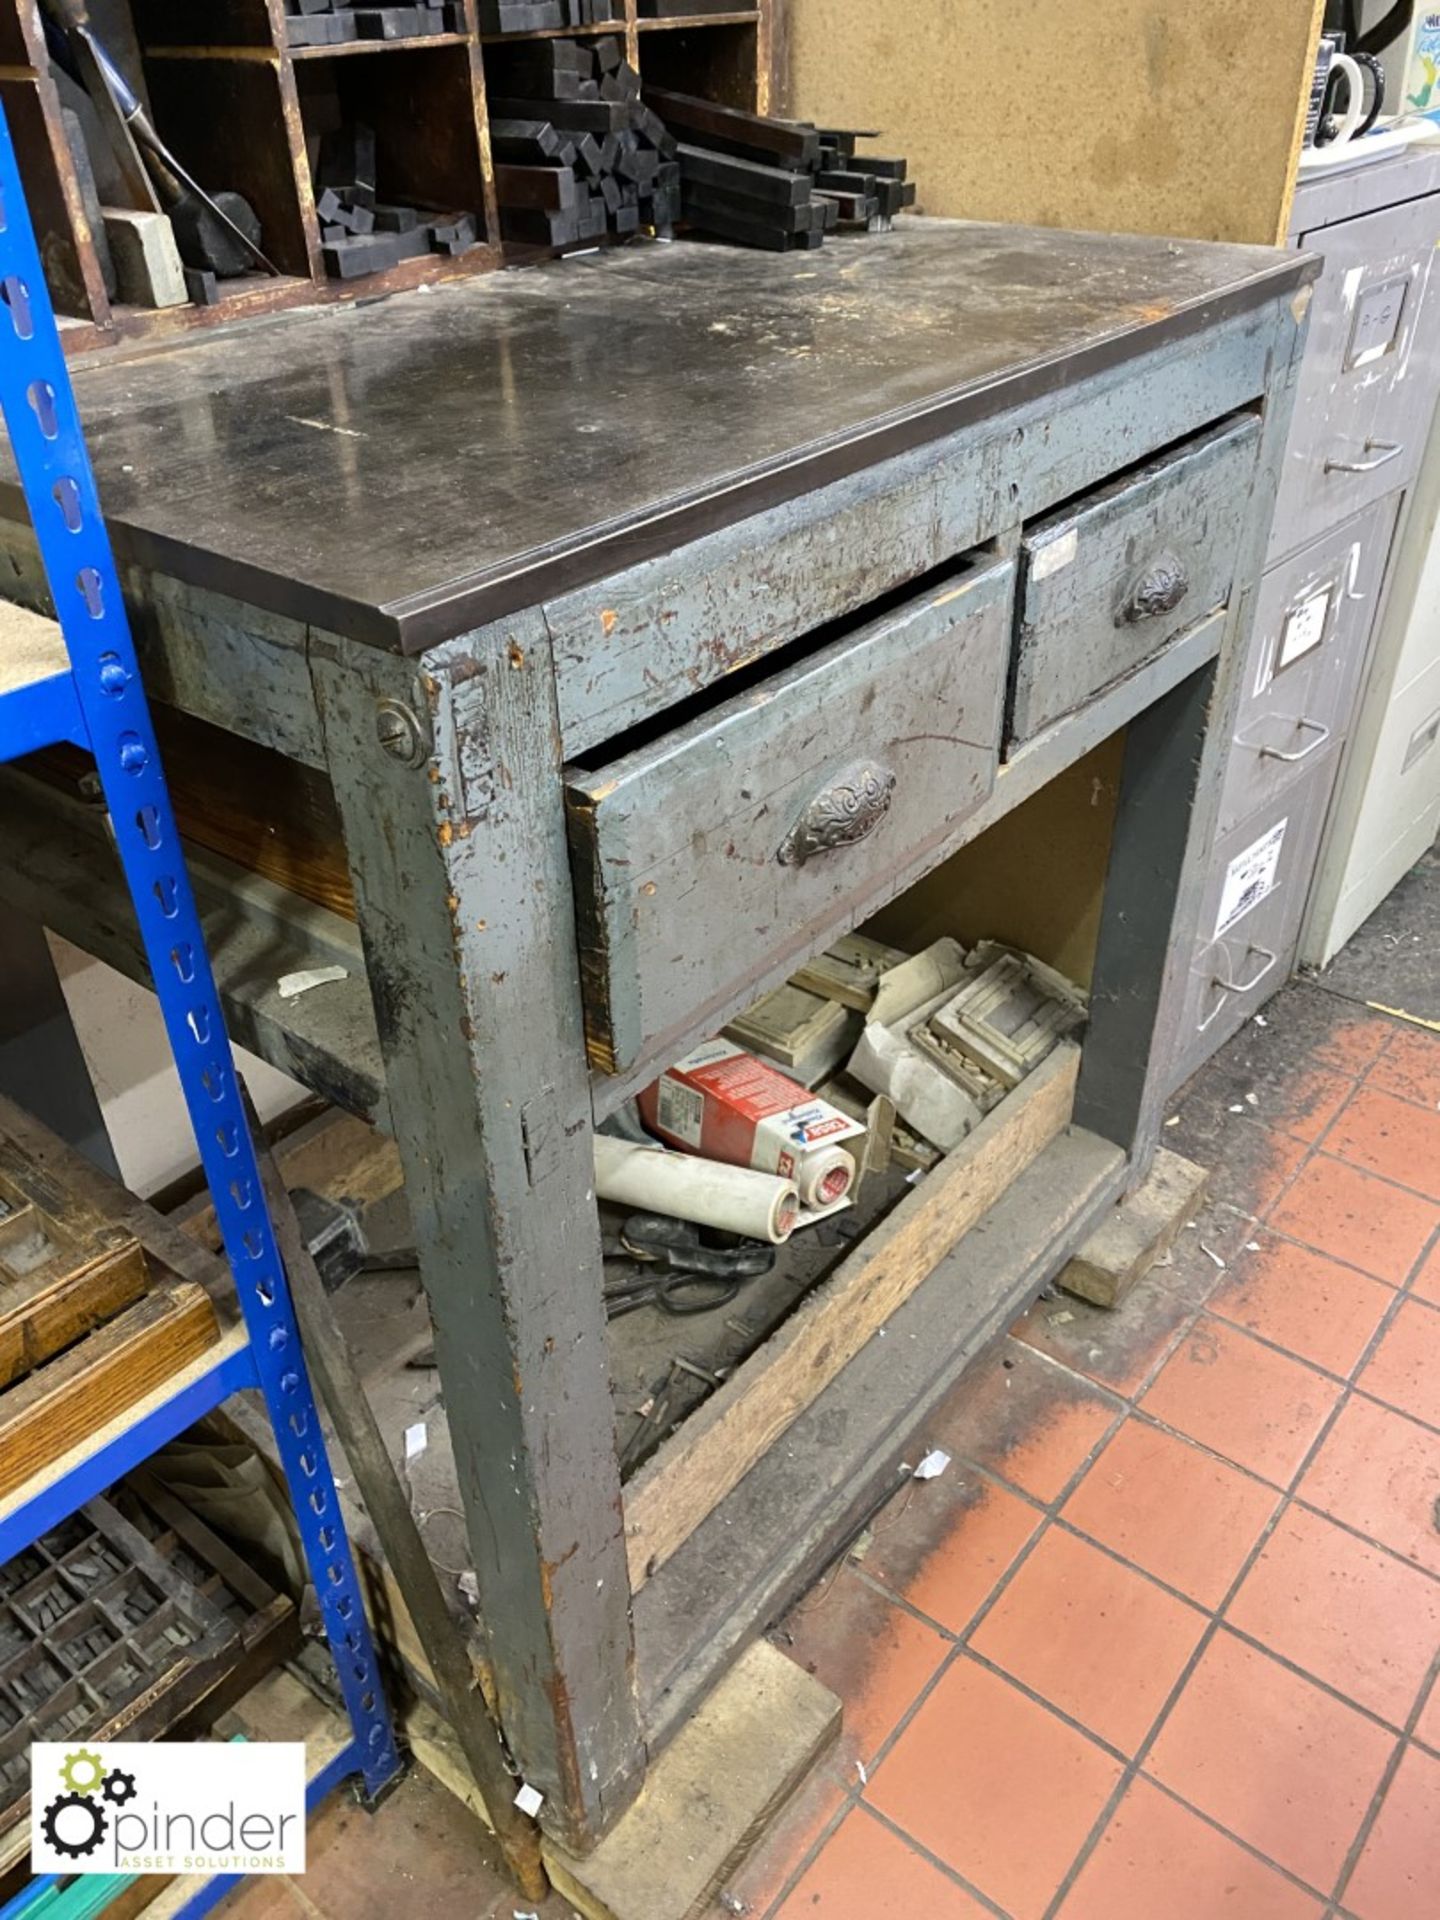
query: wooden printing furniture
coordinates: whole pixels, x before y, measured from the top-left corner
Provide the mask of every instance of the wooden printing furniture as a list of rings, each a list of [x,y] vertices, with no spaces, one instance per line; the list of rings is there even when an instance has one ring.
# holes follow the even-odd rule
[[[299,314],[78,373],[79,392],[154,696],[261,751],[262,777],[211,799],[297,825],[286,773],[338,808],[349,867],[330,906],[217,858],[192,863],[236,1037],[394,1135],[403,1159],[492,1667],[509,1744],[556,1837],[584,1849],[622,1810],[652,1750],[892,1479],[924,1410],[1060,1265],[1153,1151],[1160,1099],[1150,1048],[1174,1008],[1172,929],[1196,883],[1186,855],[1211,830],[1239,656],[1265,543],[1314,263],[1303,257],[1197,244],[907,221],[896,236],[782,258],[702,245],[636,250],[352,311]],[[622,1490],[612,1432],[590,1128],[681,1051],[1123,728],[1127,734],[1083,1051],[1068,1045],[882,1223]],[[123,912],[103,891],[94,818],[20,775],[4,788],[0,896],[123,967],[136,964]],[[2,524],[9,593],[39,597],[34,555],[17,516]],[[1065,673],[1058,711],[1039,673],[1019,722],[1010,686],[1020,657]],[[279,975],[339,959],[350,978],[285,1000]]]
[[[13,133],[67,353],[88,352],[126,338],[172,334],[322,300],[346,301],[495,270],[528,249],[500,245],[486,80],[487,48],[552,38],[557,30],[483,34],[481,0],[451,0],[456,30],[414,39],[369,39],[300,49],[288,45],[283,0],[89,0],[99,34],[144,95],[158,133],[205,187],[241,190],[254,205],[278,278],[257,271],[220,283],[218,304],[156,309],[129,305],[108,295],[36,0],[0,0],[0,98]],[[308,148],[340,117],[362,119],[377,131],[381,194],[478,215],[481,242],[454,259],[433,253],[349,283],[326,278]],[[563,30],[566,35],[620,37],[628,60],[647,80],[762,113],[769,110],[773,0],[742,0],[722,10],[704,0],[691,12],[667,0],[611,0],[612,22]]]

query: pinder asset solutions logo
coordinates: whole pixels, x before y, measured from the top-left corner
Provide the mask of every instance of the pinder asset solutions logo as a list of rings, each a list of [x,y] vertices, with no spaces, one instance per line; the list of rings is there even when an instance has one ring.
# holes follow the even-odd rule
[[[303,1873],[305,1864],[305,1753],[303,1744],[236,1742],[108,1743],[95,1747],[36,1742],[31,1749],[31,1846],[34,1871],[67,1875],[90,1873],[246,1874]]]

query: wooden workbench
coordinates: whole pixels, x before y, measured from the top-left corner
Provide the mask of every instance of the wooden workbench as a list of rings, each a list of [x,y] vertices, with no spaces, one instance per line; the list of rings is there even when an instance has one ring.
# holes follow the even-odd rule
[[[509,1745],[557,1837],[582,1850],[624,1809],[655,1746],[888,1483],[928,1405],[1067,1257],[1152,1151],[1161,1096],[1150,1054],[1175,1010],[1177,959],[1196,908],[1189,849],[1207,843],[1314,267],[1302,257],[1232,247],[916,221],[892,236],[777,257],[702,245],[642,248],[348,310],[295,314],[77,371],[77,389],[153,696],[187,716],[170,733],[201,773],[247,742],[246,787],[210,795],[270,824],[245,865],[210,851],[192,864],[235,1037],[393,1135],[403,1160],[489,1657]],[[614,1441],[590,1129],[689,1044],[943,863],[1124,732],[1083,1052],[1055,1055],[1015,1107],[900,1202],[622,1490]],[[131,971],[138,965],[97,822],[84,804],[20,774],[4,783],[0,898]],[[11,598],[42,605],[43,583],[12,475],[0,473],[0,553]],[[298,775],[321,856],[329,820],[345,848],[321,879],[266,856],[299,822]],[[279,976],[330,962],[346,980],[284,1000]]]

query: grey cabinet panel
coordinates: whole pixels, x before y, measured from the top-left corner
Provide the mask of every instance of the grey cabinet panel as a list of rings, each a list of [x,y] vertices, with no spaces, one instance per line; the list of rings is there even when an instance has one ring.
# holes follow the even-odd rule
[[[1325,270],[1315,292],[1292,433],[1287,448],[1271,546],[1272,556],[1292,552],[1375,500],[1404,487],[1416,472],[1433,406],[1440,347],[1433,311],[1432,266],[1440,222],[1432,196],[1301,236],[1300,245],[1324,253]]]
[[[988,796],[996,772],[1014,564],[985,557],[907,605],[784,667],[676,729],[601,768],[567,770],[567,804],[579,926],[587,1035],[594,1064],[615,1073],[652,1054],[663,1065],[668,1041],[697,1016],[727,1011],[776,954],[804,952],[887,896],[906,861],[946,838]]]
[[[1022,615],[1016,650],[1010,720],[1010,745],[1019,745],[1127,674],[1229,599],[1259,444],[1259,419],[1249,414],[1211,429],[1026,530],[1022,551]]]
[[[1364,664],[1399,507],[1398,499],[1390,496],[1267,571],[1259,593],[1244,671],[1244,689],[1227,764],[1219,830],[1222,835],[1267,804],[1348,731],[1354,698]]]
[[[1176,1052],[1175,1084],[1184,1080],[1249,1018],[1286,979],[1293,958],[1338,759],[1338,749],[1330,745],[1276,799],[1235,826],[1215,843],[1200,904],[1197,934],[1187,975]]]

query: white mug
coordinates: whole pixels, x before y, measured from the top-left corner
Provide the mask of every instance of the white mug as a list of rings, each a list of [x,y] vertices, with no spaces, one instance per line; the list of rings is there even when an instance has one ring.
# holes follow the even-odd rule
[[[1371,118],[1365,102],[1365,74],[1359,63],[1350,54],[1335,52],[1330,67],[1331,76],[1338,72],[1344,76],[1347,86],[1347,105],[1344,113],[1340,118],[1332,140],[1325,144],[1339,145],[1349,141],[1365,128]]]

